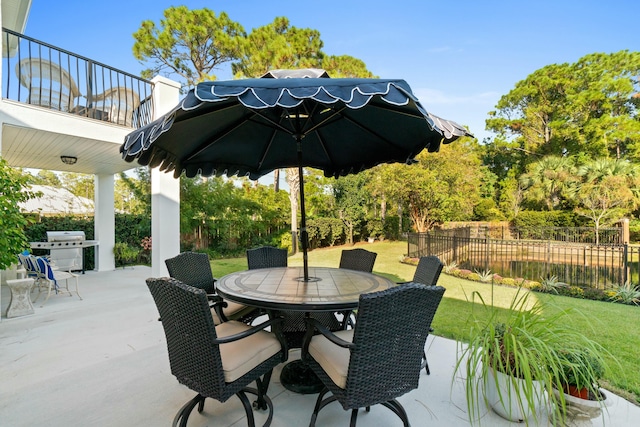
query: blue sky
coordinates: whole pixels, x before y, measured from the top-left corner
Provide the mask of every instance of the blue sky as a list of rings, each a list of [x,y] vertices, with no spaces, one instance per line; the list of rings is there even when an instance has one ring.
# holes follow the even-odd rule
[[[530,1],[482,0],[342,1],[224,0],[215,1],[115,0],[104,2],[88,0],[33,0],[26,35],[134,74],[145,68],[132,56],[133,34],[147,18],[159,22],[166,7],[183,4],[192,9],[207,7],[218,13],[224,11],[234,20],[242,24],[246,31],[270,23],[277,16],[287,16],[293,26],[314,28],[320,32],[326,53],[336,55],[346,54],[362,59],[373,73],[383,78],[401,78],[407,81],[426,109],[437,115],[466,125],[481,140],[491,135],[484,130],[485,119],[500,98],[535,70],[554,63],[572,63],[587,54],[597,52],[613,53],[622,50],[640,50],[640,2],[636,0],[544,0]],[[232,78],[229,69],[217,71],[218,79]]]

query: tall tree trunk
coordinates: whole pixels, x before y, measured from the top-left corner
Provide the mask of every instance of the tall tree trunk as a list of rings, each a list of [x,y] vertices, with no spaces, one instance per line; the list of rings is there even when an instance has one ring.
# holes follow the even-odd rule
[[[386,196],[383,194],[381,198],[381,209],[380,216],[384,223],[386,216],[387,207]]]
[[[286,180],[290,190],[289,192],[289,196],[291,208],[291,227],[292,249],[292,253],[294,254],[298,252],[298,232],[297,217],[299,197],[299,185],[298,172],[297,168],[287,168],[285,171]]]
[[[274,172],[274,191],[277,193],[279,190],[280,173],[280,169],[275,169]]]

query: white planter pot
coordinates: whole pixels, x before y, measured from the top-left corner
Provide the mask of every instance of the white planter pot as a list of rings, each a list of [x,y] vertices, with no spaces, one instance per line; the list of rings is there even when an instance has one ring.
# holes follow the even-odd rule
[[[567,411],[566,415],[568,419],[575,420],[589,420],[602,416],[602,408],[607,406],[608,402],[606,399],[606,392],[599,390],[603,399],[599,401],[595,400],[586,400],[564,393],[564,397]],[[557,397],[560,392],[554,389],[553,392]]]
[[[485,386],[485,395],[492,409],[500,416],[508,420],[518,422],[522,422],[528,418],[544,406],[546,401],[544,388],[541,382],[535,381],[533,385],[533,392],[536,397],[535,399],[536,405],[531,408],[524,397],[525,393],[525,384],[524,380],[512,377],[500,372],[489,370],[489,374]]]

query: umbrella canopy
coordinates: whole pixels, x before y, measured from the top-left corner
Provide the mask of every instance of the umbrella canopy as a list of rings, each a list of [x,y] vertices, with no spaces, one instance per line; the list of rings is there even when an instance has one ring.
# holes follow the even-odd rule
[[[470,135],[466,129],[454,122],[442,119],[425,110],[403,79],[332,79],[322,70],[276,70],[266,74],[264,78],[199,83],[173,110],[150,124],[129,134],[120,149],[124,160],[173,172],[176,179],[183,171],[187,177],[217,175],[246,176],[254,180],[279,168],[298,167],[302,181],[302,167],[312,167],[322,170],[326,176],[336,177],[356,173],[383,163],[411,163],[414,157],[425,148],[431,152],[437,151],[442,143],[449,143],[462,136]],[[306,256],[307,244],[303,185],[301,181],[301,225],[305,280],[308,280]]]

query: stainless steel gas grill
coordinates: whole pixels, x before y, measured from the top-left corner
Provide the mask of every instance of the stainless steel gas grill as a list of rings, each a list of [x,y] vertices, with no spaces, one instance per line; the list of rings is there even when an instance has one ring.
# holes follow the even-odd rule
[[[84,248],[98,245],[98,241],[94,240],[86,240],[84,231],[50,231],[46,233],[47,235],[47,242],[30,242],[31,249],[46,249],[50,250],[50,259],[57,269],[65,271],[82,271],[84,274],[84,257],[83,250]]]

